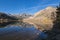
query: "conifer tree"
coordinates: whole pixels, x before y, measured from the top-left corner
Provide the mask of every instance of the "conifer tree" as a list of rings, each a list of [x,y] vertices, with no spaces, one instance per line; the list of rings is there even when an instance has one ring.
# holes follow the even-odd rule
[[[57,10],[56,13],[56,21],[54,21],[54,26],[52,26],[60,29],[60,5],[56,7],[58,8],[55,10]]]

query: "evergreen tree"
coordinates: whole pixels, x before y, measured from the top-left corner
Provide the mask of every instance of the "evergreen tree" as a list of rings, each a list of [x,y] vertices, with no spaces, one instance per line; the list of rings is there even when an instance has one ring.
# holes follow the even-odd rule
[[[55,10],[57,10],[56,13],[56,21],[54,21],[54,26],[52,26],[60,29],[60,5],[56,7],[58,8]]]

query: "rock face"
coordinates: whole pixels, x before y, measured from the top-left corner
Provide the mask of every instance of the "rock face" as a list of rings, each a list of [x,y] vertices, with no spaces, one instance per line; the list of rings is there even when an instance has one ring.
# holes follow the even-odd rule
[[[45,29],[48,30],[51,28],[52,28],[53,24],[54,19],[55,21],[56,15],[56,8],[52,7],[48,7],[40,11],[38,11],[38,12],[34,14],[34,16],[26,19],[26,21],[31,22],[35,24],[38,24],[42,26],[44,31]],[[37,27],[40,28],[42,27]]]
[[[50,7],[48,7],[38,12],[33,16],[36,17],[47,17],[48,19],[55,20],[56,15],[55,11],[56,13],[56,8]]]
[[[44,25],[46,25],[47,29],[48,29],[52,28],[53,22],[56,18],[56,8],[50,7],[48,7],[38,12],[34,15],[34,18],[40,19],[40,22]]]

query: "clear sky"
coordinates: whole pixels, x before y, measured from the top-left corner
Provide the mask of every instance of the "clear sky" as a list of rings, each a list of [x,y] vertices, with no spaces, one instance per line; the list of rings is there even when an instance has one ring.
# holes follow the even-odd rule
[[[60,0],[0,0],[0,12],[3,12],[12,14],[25,13],[29,13],[33,14],[37,12],[42,9],[46,8],[48,6],[55,6],[59,4]]]

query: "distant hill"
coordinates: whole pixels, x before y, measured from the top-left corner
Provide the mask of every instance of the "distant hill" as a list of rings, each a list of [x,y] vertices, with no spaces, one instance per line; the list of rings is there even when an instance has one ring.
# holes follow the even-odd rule
[[[0,13],[0,19],[8,19],[15,20],[18,19],[14,17],[5,13],[1,12]]]
[[[24,13],[22,14],[20,14],[12,15],[18,18],[18,19],[22,18],[23,19],[33,16],[31,15],[27,13],[28,14]]]

